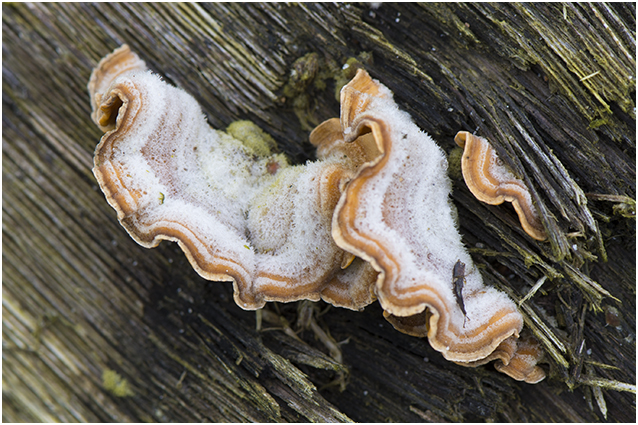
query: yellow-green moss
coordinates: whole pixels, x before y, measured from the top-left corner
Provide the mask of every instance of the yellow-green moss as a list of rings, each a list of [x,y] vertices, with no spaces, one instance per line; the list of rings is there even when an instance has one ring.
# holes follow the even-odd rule
[[[114,395],[118,397],[122,397],[133,396],[134,393],[130,386],[129,382],[114,371],[109,369],[105,369],[103,373],[102,378],[102,384],[105,389],[110,392]]]
[[[286,97],[293,98],[304,91],[315,78],[319,70],[321,65],[318,53],[309,53],[294,62],[291,67],[289,79],[284,89],[284,94]]]
[[[250,150],[254,154],[258,156],[263,157],[270,155],[277,147],[275,140],[267,133],[251,121],[243,120],[232,122],[227,128],[226,132],[236,139],[242,142],[244,146]]]
[[[463,153],[463,148],[457,147],[450,151],[448,158],[448,174],[453,181],[459,181],[463,179],[461,164],[462,157]]]
[[[303,129],[310,131],[320,122],[316,115],[316,92],[325,90],[328,86],[327,81],[331,79],[335,80],[335,98],[339,103],[340,89],[353,78],[357,70],[372,62],[372,54],[365,52],[359,54],[357,58],[352,57],[346,60],[344,65],[340,66],[338,62],[331,58],[323,58],[313,52],[298,58],[291,66],[289,79],[283,89],[283,93],[289,105],[291,105]]]
[[[362,52],[359,56],[359,58],[351,57],[347,59],[345,63],[338,71],[334,73],[333,77],[335,81],[335,99],[340,102],[340,92],[343,86],[347,84],[356,74],[357,69],[364,68],[364,63],[370,63],[372,60],[372,54],[367,52]]]

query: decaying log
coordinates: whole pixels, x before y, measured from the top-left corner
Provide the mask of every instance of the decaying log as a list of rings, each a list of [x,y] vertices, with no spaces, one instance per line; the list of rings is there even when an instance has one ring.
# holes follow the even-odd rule
[[[631,421],[635,416],[635,40],[636,16],[634,3],[592,4],[172,4],[3,4],[3,419],[7,421],[485,421]],[[91,174],[93,149],[102,135],[91,121],[86,83],[97,60],[125,42],[157,73],[197,97],[212,127],[223,129],[237,119],[251,119],[276,139],[280,149],[298,163],[314,157],[307,135],[314,125],[339,113],[335,94],[351,75],[347,71],[361,65],[395,93],[395,99],[448,153],[460,226],[466,243],[487,280],[520,301],[539,280],[541,288],[521,304],[526,323],[546,348],[548,378],[536,386],[516,382],[487,366],[471,370],[445,361],[426,341],[398,333],[384,320],[376,303],[358,312],[305,303],[268,305],[262,313],[243,311],[232,302],[232,286],[200,279],[175,244],[164,243],[150,251],[136,245],[117,222]],[[546,243],[533,240],[522,231],[509,206],[487,206],[472,197],[460,176],[459,151],[452,139],[462,129],[488,138],[504,162],[531,187],[550,239]],[[312,326],[296,325],[308,310],[313,312]]]

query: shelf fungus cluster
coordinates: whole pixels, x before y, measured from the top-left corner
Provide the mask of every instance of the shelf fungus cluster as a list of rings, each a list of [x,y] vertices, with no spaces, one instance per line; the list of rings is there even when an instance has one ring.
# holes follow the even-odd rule
[[[456,211],[448,198],[451,189],[444,152],[397,107],[389,90],[361,69],[341,93],[341,116],[322,123],[311,134],[310,141],[317,149],[317,161],[291,166],[284,155],[275,153],[271,144],[212,129],[194,98],[150,73],[142,60],[125,45],[104,58],[95,69],[88,85],[93,110],[92,118],[105,133],[96,149],[94,173],[110,205],[117,211],[119,222],[140,245],[151,248],[163,240],[177,241],[196,271],[208,280],[233,282],[235,302],[244,309],[258,309],[268,301],[323,300],[336,306],[358,310],[378,299],[388,320],[400,331],[417,336],[427,336],[431,345],[447,359],[466,366],[477,366],[496,359],[496,368],[519,380],[536,383],[545,377],[537,363],[543,354],[535,340],[518,341],[524,322],[514,302],[496,289],[486,286],[462,243],[456,221]]]

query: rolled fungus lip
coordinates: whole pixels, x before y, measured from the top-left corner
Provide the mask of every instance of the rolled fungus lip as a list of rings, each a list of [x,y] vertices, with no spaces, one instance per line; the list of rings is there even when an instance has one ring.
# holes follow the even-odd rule
[[[511,202],[518,216],[522,228],[528,235],[537,240],[543,241],[548,238],[537,209],[533,204],[531,193],[523,181],[515,177],[505,164],[497,164],[490,158],[497,158],[495,150],[485,138],[476,136],[466,131],[460,131],[455,137],[455,143],[464,149],[461,165],[464,179],[472,194],[479,200],[491,205],[498,205],[506,201]]]

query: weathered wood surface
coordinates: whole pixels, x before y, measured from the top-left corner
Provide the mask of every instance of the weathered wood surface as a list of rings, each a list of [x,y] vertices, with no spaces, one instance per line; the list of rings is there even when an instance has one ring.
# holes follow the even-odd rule
[[[441,421],[596,421],[604,419],[602,404],[610,421],[634,421],[635,394],[609,389],[610,381],[635,384],[635,4],[428,4],[338,5],[316,4],[3,4],[3,421]],[[487,366],[471,370],[447,362],[423,340],[400,334],[385,322],[376,303],[361,313],[332,308],[315,320],[341,344],[343,365],[337,364],[310,331],[300,331],[301,342],[267,321],[256,331],[256,313],[243,311],[232,302],[231,284],[204,281],[195,274],[176,245],[165,243],[150,251],[137,246],[120,227],[91,174],[93,150],[101,135],[91,120],[86,84],[92,68],[102,56],[126,42],[161,76],[197,97],[212,126],[222,128],[237,119],[251,119],[276,138],[281,149],[299,162],[313,157],[307,131],[323,119],[339,115],[334,86],[345,77],[338,69],[352,56],[393,91],[399,104],[448,151],[462,233],[488,280],[520,299],[543,274],[550,278],[525,305],[526,320],[537,335],[554,335],[554,342],[546,338],[548,379],[537,385],[518,383]],[[550,234],[550,242],[537,243],[521,232],[511,208],[484,206],[474,199],[459,176],[453,137],[458,130],[476,131],[491,140],[503,159],[532,185]],[[297,84],[284,89],[293,67],[308,74],[309,61],[294,61],[314,52],[327,88]],[[266,307],[290,321],[294,330],[299,303]],[[112,388],[103,376],[108,369],[119,373],[130,387]],[[348,376],[346,389],[328,385],[340,376]],[[593,280],[620,301],[616,301],[590,286]]]

